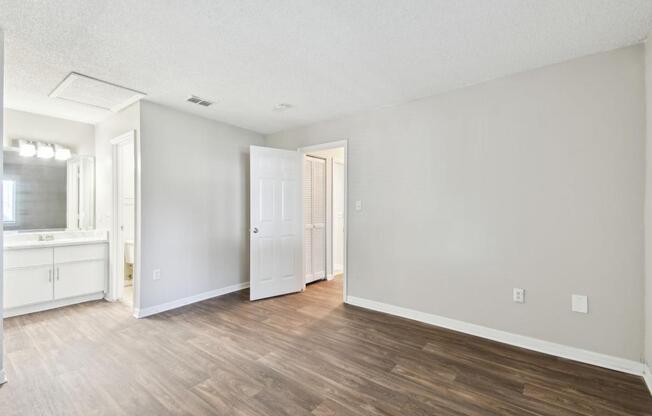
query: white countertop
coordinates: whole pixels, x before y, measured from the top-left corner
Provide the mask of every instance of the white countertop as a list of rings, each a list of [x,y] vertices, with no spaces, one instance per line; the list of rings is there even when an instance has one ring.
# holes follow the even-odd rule
[[[4,246],[4,250],[22,249],[29,248],[40,248],[64,246],[107,243],[109,242],[106,238],[98,237],[87,237],[85,238],[57,239],[46,241],[20,241],[5,243]]]
[[[95,244],[108,243],[108,232],[101,230],[91,230],[87,231],[64,231],[24,233],[4,233],[4,249],[8,250],[34,248],[40,248],[77,245]],[[45,237],[53,239],[39,239]]]

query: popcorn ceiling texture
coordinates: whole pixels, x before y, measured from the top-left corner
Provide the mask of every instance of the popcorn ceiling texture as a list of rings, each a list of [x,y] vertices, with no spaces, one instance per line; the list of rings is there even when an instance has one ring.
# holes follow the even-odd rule
[[[95,124],[109,115],[105,111],[46,97],[49,92],[72,70],[149,93],[147,100],[259,132],[270,133],[358,111],[401,103],[474,83],[640,42],[652,27],[652,0],[571,0],[456,0],[390,0],[252,1],[212,0],[175,1],[78,0],[46,1],[0,0],[0,25],[6,32],[6,106]],[[184,102],[191,93],[217,101],[211,108],[201,108]],[[280,102],[291,103],[295,108],[285,112],[271,111]]]

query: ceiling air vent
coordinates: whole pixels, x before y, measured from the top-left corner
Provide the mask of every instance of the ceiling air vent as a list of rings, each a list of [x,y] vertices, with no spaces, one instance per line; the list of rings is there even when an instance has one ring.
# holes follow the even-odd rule
[[[96,107],[114,112],[117,112],[144,97],[144,93],[128,88],[81,74],[72,72],[49,94],[50,97],[62,99]]]
[[[214,103],[212,102],[193,95],[192,95],[186,100],[189,102],[200,105],[206,107],[210,106]]]

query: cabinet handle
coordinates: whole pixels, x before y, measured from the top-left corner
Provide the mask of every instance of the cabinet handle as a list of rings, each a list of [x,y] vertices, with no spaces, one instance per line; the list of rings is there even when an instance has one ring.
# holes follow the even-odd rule
[[[52,272],[51,268],[48,272],[48,277],[49,275],[48,280],[50,282],[52,282]]]
[[[59,280],[60,275],[59,271],[59,267],[57,267],[56,270],[56,280],[59,281],[60,279]]]

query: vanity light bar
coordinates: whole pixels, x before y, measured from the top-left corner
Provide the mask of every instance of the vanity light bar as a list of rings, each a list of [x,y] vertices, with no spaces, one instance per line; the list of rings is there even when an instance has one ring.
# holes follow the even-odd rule
[[[54,157],[54,149],[52,145],[47,143],[37,142],[36,146],[37,150],[36,154],[37,158],[46,159],[50,159]]]
[[[36,145],[32,142],[25,140],[19,140],[19,155],[23,157],[31,157],[35,156],[37,152],[36,149]]]
[[[70,149],[63,147],[59,145],[54,145],[55,152],[54,156],[56,160],[64,161],[70,159],[71,155],[71,153]]]
[[[55,158],[56,160],[63,161],[70,159],[72,154],[70,149],[59,145],[42,142],[36,142],[23,139],[18,140],[19,155],[23,157],[33,157],[35,156],[42,159],[48,159]]]

